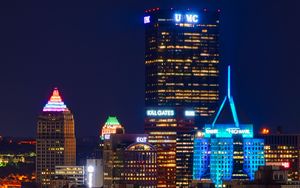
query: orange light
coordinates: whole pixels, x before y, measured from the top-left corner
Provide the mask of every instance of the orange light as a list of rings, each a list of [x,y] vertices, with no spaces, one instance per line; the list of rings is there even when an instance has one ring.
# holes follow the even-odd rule
[[[260,133],[265,135],[270,133],[270,130],[268,128],[264,128],[260,131],[262,132]]]

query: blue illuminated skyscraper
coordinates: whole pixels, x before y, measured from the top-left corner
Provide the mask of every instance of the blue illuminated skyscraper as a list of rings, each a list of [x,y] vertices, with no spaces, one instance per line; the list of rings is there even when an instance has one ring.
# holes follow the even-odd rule
[[[218,187],[222,186],[222,181],[235,180],[253,180],[255,172],[259,166],[263,166],[265,164],[264,153],[264,140],[253,138],[253,124],[240,124],[237,115],[233,98],[231,95],[230,86],[230,67],[228,67],[228,86],[227,95],[224,99],[212,124],[207,124],[202,132],[197,133],[194,143],[194,148],[193,179],[196,180],[210,179]],[[217,121],[227,101],[229,102],[230,107],[234,123],[232,124],[216,124]]]

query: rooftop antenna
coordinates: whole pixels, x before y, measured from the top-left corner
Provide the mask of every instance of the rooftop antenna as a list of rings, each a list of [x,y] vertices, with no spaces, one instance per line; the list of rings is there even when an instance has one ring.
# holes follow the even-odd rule
[[[229,101],[231,111],[233,116],[234,122],[236,127],[239,127],[239,122],[235,106],[233,98],[231,95],[231,73],[230,66],[228,66],[228,70],[227,85],[227,97],[226,95],[216,115],[212,124],[212,126],[213,128],[220,115],[221,111],[222,111],[227,100]]]

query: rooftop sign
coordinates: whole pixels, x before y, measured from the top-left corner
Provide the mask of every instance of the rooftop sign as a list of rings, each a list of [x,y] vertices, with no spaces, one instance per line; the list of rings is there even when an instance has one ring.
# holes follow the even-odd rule
[[[185,14],[175,13],[174,16],[175,22],[183,22],[194,23],[198,23],[199,19],[199,16],[196,14]]]
[[[146,113],[147,116],[155,116],[153,117],[160,116],[174,116],[175,114],[174,110],[169,110],[165,109],[163,110],[147,110]]]

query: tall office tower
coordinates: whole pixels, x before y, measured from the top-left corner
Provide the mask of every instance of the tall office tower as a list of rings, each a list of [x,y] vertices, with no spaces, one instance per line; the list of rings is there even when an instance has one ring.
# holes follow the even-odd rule
[[[145,28],[145,62],[146,72],[145,95],[145,101],[146,107],[190,107],[197,111],[197,115],[202,116],[198,119],[202,122],[207,122],[215,112],[217,108],[219,100],[219,72],[218,65],[220,60],[219,53],[219,11],[207,11],[205,8],[203,11],[189,10],[174,10],[176,9],[165,10],[157,9],[146,10],[144,18]]]
[[[265,153],[266,165],[273,166],[283,166],[287,171],[288,169],[288,179],[290,180],[299,181],[300,177],[300,134],[281,134],[283,133],[277,134],[271,133],[265,129],[264,128],[261,135],[259,136],[265,140]]]
[[[60,96],[57,88],[55,88],[52,95],[50,99],[43,109],[42,114],[38,117],[37,126],[37,140],[36,151],[37,155],[36,159],[36,163],[37,181],[40,187],[46,187],[46,188],[50,186],[50,180],[54,179],[55,175],[55,166],[72,166],[76,165],[76,144],[73,115],[63,102]]]
[[[195,111],[193,110],[181,108],[147,108],[146,112],[145,127],[145,131],[148,135],[148,142],[153,145],[154,145],[157,151],[158,181],[157,187],[188,187],[192,180],[193,149],[194,129],[194,121]]]
[[[240,180],[254,180],[255,174],[259,166],[265,166],[264,149],[264,140],[262,139],[253,138],[253,124],[240,124],[238,118],[233,98],[230,92],[230,67],[228,67],[228,92],[212,124],[206,124],[204,128],[204,132],[199,132],[194,141],[194,152],[193,179],[197,181],[201,181],[209,179],[214,183],[216,187],[222,187],[223,181]],[[223,109],[226,102],[230,107],[234,123],[232,124],[217,124],[220,114]]]

